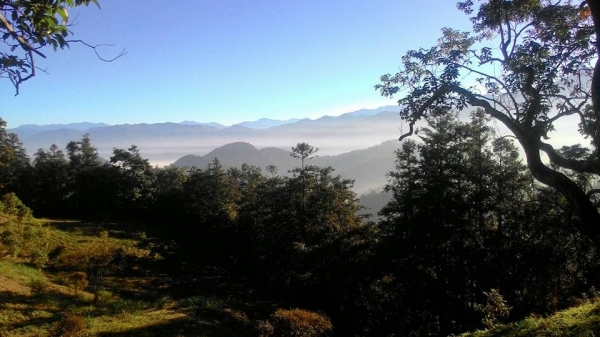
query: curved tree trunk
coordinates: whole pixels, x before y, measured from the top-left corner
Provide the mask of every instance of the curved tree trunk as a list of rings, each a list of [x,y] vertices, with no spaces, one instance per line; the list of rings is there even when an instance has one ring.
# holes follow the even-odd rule
[[[600,214],[597,209],[590,200],[588,195],[574,182],[562,173],[551,169],[544,164],[541,159],[540,152],[541,145],[539,139],[534,136],[521,134],[517,137],[523,148],[526,156],[528,167],[534,178],[542,183],[555,189],[565,197],[574,208],[575,213],[579,216],[580,220],[578,223],[579,230],[594,242],[596,246],[600,248]]]

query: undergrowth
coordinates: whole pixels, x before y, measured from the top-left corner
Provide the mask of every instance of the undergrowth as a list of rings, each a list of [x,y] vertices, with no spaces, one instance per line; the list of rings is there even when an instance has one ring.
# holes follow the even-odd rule
[[[547,317],[530,317],[518,322],[510,324],[498,326],[492,329],[463,334],[462,337],[485,337],[508,336],[520,337],[531,336],[562,337],[562,336],[583,337],[589,337],[600,336],[600,300],[596,298],[583,301],[577,306],[556,313]]]

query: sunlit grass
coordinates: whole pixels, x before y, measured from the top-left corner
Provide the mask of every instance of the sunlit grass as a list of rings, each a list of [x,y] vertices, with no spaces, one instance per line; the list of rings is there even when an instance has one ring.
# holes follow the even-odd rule
[[[0,276],[2,276],[13,279],[25,279],[29,280],[34,279],[38,279],[44,277],[44,275],[42,271],[36,268],[31,267],[23,264],[15,263],[10,261],[4,260],[0,260]]]
[[[600,336],[600,301],[593,300],[557,313],[548,317],[532,317],[512,324],[500,326],[490,330],[480,331],[461,335],[465,337],[471,336],[476,337],[513,336],[518,337],[523,336],[535,336],[558,337],[562,336],[585,337],[595,337]]]
[[[103,227],[74,221],[57,221],[42,219],[33,219],[26,223],[16,223],[13,218],[0,214],[0,232],[10,231],[19,235],[33,229],[42,234],[35,243],[51,256],[41,265],[32,264],[30,251],[23,249],[14,254],[0,242],[0,253],[5,254],[0,261],[0,336],[50,336],[63,334],[70,329],[73,335],[92,336],[112,334],[158,336],[179,335],[215,335],[216,330],[221,335],[250,336],[251,324],[244,314],[228,308],[230,301],[220,297],[192,294],[182,299],[174,299],[164,290],[151,289],[152,271],[148,270],[150,276],[128,275],[129,270],[119,268],[107,276],[99,295],[100,301],[98,305],[93,304],[93,295],[89,287],[77,290],[73,287],[70,277],[74,272],[87,270],[79,268],[75,258],[79,253],[100,247],[107,252],[118,250],[129,260],[149,259],[149,250],[138,248],[138,243],[146,238],[145,232],[135,229],[128,231],[116,225]]]

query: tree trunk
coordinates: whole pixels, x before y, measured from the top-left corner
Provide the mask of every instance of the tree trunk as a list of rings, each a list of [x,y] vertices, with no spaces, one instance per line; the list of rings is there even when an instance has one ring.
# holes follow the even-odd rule
[[[600,138],[600,1],[596,0],[586,0],[591,12],[592,18],[594,23],[594,27],[596,38],[596,44],[597,54],[598,58],[596,62],[592,79],[592,102],[596,118],[596,136]],[[599,147],[600,149],[600,144],[595,144],[597,151]]]
[[[555,189],[564,196],[573,207],[575,212],[580,217],[577,225],[582,234],[588,237],[595,243],[596,247],[600,248],[600,215],[597,209],[583,190],[574,182],[562,173],[553,170],[543,164],[540,154],[540,140],[534,135],[526,136],[522,134],[518,138],[525,152],[529,169],[535,179]]]

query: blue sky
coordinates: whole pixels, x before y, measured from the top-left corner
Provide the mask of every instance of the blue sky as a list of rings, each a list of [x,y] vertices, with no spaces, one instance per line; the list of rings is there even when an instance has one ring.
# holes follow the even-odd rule
[[[92,44],[109,43],[116,45],[98,50],[107,58],[118,54],[123,47],[128,54],[112,63],[105,63],[97,59],[93,51],[81,45],[73,44],[69,50],[55,52],[46,49],[48,59],[37,62],[48,74],[41,73],[22,85],[20,95],[15,97],[11,82],[0,79],[0,117],[8,122],[10,128],[25,124],[40,124],[82,122],[104,122],[109,124],[175,122],[189,120],[229,124],[261,118],[285,119],[334,115],[355,110],[394,104],[396,100],[384,99],[373,89],[380,75],[397,71],[401,58],[407,50],[434,45],[442,27],[469,29],[468,18],[455,8],[455,2],[446,0],[300,0],[205,0],[168,2],[152,0],[100,0],[101,11],[94,6],[72,10],[71,16],[78,24],[71,28],[77,38]]]

